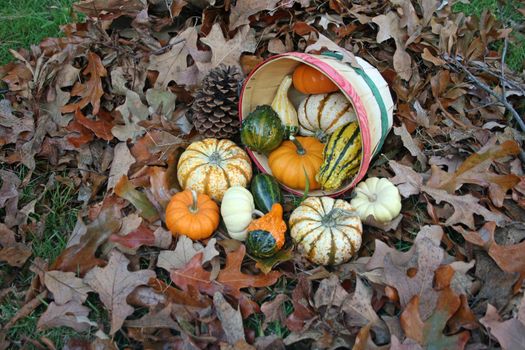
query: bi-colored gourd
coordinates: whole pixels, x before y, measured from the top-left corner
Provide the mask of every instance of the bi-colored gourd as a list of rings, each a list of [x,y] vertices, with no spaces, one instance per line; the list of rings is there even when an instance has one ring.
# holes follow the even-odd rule
[[[184,235],[194,240],[204,239],[210,237],[217,228],[219,224],[219,209],[217,205],[208,195],[189,190],[185,190],[174,195],[171,199],[166,209],[166,225],[173,235]]]
[[[294,88],[304,94],[319,94],[333,92],[338,90],[338,88],[325,74],[314,68],[308,65],[304,64],[300,64],[294,71],[293,76],[293,80]]]
[[[340,188],[344,181],[357,172],[359,168],[361,160],[361,136],[357,122],[352,122],[336,130],[329,138],[324,150],[324,161],[317,176],[317,179],[323,189],[328,190],[334,190]]]
[[[362,240],[362,226],[361,221],[354,209],[348,202],[327,197],[309,197],[298,207],[292,212],[289,222],[291,236],[299,252],[312,262],[323,265],[333,265],[346,262],[359,250]]]
[[[281,249],[285,241],[286,224],[282,217],[283,209],[280,203],[275,203],[269,213],[253,221],[248,228],[248,235],[246,241],[246,247],[249,254],[255,257],[262,258],[270,257],[271,256]]]
[[[231,237],[237,240],[244,241],[247,235],[247,229],[253,219],[253,214],[256,214],[260,216],[265,215],[261,212],[255,210],[254,199],[251,193],[246,188],[239,186],[229,187],[224,196],[220,208],[222,217],[228,232]]]
[[[249,114],[247,118],[243,120],[241,131],[241,142],[253,151],[264,154],[268,153],[280,145],[283,139],[285,133],[284,128],[276,112],[268,105],[256,106],[256,109]]]
[[[269,156],[268,163],[272,173],[278,181],[287,186],[299,190],[305,190],[307,179],[309,183],[309,190],[320,189],[320,184],[316,179],[316,175],[323,161],[323,150],[324,146],[320,141],[313,137],[298,137],[290,136],[290,141],[284,141],[281,146],[272,152]]]
[[[276,180],[273,176],[266,174],[258,174],[252,179],[251,186],[251,192],[253,196],[256,208],[260,210],[264,213],[268,213],[272,209],[273,204],[278,203],[282,204],[283,200],[283,196],[278,184]]]
[[[294,135],[299,131],[299,126],[297,112],[295,108],[292,103],[288,97],[288,91],[292,84],[292,77],[288,75],[283,78],[271,105],[272,109],[276,112],[281,120],[284,127],[286,136]]]
[[[299,135],[308,136],[314,136],[322,140],[333,133],[336,129],[351,122],[356,120],[356,116],[353,107],[347,98],[341,92],[326,94],[310,95],[301,102],[298,108],[298,116],[300,127]]]
[[[192,143],[182,154],[179,160],[177,168],[177,175],[180,186],[184,189],[193,189],[201,193],[205,193],[215,200],[221,201],[227,189],[232,186],[241,186],[246,187],[250,182],[252,175],[251,161],[246,152],[231,141],[226,139],[221,140],[211,138]]]
[[[386,223],[398,216],[401,210],[401,198],[398,188],[386,178],[371,177],[364,181],[360,182],[354,190],[355,196],[351,201],[351,205],[356,209],[362,221],[365,221],[371,215],[378,223]]]

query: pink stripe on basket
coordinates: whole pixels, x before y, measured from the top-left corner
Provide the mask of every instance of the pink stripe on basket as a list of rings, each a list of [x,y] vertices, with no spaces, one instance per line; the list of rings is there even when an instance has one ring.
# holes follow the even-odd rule
[[[300,60],[313,66],[321,71],[331,78],[336,85],[347,95],[354,107],[361,132],[363,150],[362,151],[363,156],[359,170],[350,185],[345,186],[345,188],[329,195],[333,197],[340,195],[352,188],[365,176],[371,161],[372,154],[370,132],[368,121],[368,116],[359,96],[351,84],[336,70],[332,66],[309,54],[295,52],[291,52],[273,56],[257,65],[250,73],[243,84],[240,95],[239,104],[239,118],[242,123],[242,99],[246,85],[255,72],[264,65],[271,61],[281,57],[286,57],[293,56],[299,58]],[[267,172],[254,155],[252,151],[247,148],[245,148],[258,168],[264,173]],[[303,193],[281,184],[286,190],[297,195],[302,195]]]

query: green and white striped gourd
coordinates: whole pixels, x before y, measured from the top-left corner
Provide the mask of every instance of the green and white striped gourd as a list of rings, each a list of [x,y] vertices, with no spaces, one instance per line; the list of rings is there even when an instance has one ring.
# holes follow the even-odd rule
[[[361,158],[361,150],[362,146],[360,130],[357,122],[353,122],[340,127],[329,137],[324,149],[323,156],[324,161],[317,175],[316,179],[320,183],[322,188],[326,190],[335,190],[341,187],[344,181],[356,173],[359,169]]]
[[[332,134],[336,129],[351,122],[356,120],[356,115],[352,106],[348,99],[340,92],[335,93],[310,95],[301,102],[298,108],[299,130],[299,134],[305,136],[314,136],[321,140]]]

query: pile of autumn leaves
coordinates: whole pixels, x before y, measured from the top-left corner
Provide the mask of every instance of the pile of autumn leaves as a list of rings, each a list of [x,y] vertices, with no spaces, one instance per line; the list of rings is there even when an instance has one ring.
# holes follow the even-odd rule
[[[163,13],[161,1],[150,1],[148,10],[141,1],[112,0],[103,7],[102,1],[86,0],[76,8],[100,21],[66,26],[66,38],[46,40],[30,54],[16,54],[19,61],[0,68],[0,77],[11,89],[0,106],[1,161],[36,168],[35,157],[45,159],[59,170],[69,168],[70,181],[79,189],[79,198],[86,206],[64,250],[55,262],[31,261],[35,273],[27,303],[0,331],[0,348],[11,327],[45,300],[48,305],[37,323],[40,330],[61,326],[94,335],[92,344],[82,343],[83,348],[113,348],[120,333],[145,348],[170,343],[174,348],[195,349],[231,344],[240,348],[275,349],[294,344],[319,348],[392,349],[446,348],[463,350],[467,343],[481,347],[494,337],[505,349],[517,349],[525,344],[525,306],[520,289],[525,271],[523,225],[525,187],[517,131],[504,124],[502,109],[486,104],[487,97],[444,63],[444,53],[460,52],[470,60],[483,59],[483,48],[502,34],[496,23],[486,20],[478,29],[480,39],[468,40],[467,25],[446,6],[439,10],[434,2],[391,2],[386,7],[373,1],[365,7],[332,0],[319,6],[305,1],[238,1],[227,9],[205,5],[200,28],[187,21],[173,40],[170,14],[186,16],[184,1],[176,1]],[[176,156],[196,138],[185,112],[202,77],[219,63],[240,66],[245,73],[272,52],[336,49],[339,44],[378,66],[395,91],[398,106],[393,131],[382,150],[390,160],[379,157],[369,173],[390,177],[405,200],[399,221],[381,229],[366,227],[359,259],[336,267],[319,267],[289,253],[275,269],[264,274],[246,254],[244,245],[228,238],[221,228],[211,240],[199,243],[184,237],[175,239],[162,227],[165,206],[176,189]],[[0,207],[6,208],[0,238],[0,259],[17,268],[27,268],[31,252],[23,237],[40,226],[31,217],[38,199],[19,208],[19,191],[23,185],[13,172],[3,169]],[[94,304],[108,311],[107,325],[90,305]],[[406,253],[391,247],[404,240],[413,244]],[[134,20],[123,28],[113,20],[127,16]],[[288,196],[285,205],[288,214],[299,200]],[[276,323],[287,329],[279,336],[272,333]],[[500,119],[480,123],[478,114]]]

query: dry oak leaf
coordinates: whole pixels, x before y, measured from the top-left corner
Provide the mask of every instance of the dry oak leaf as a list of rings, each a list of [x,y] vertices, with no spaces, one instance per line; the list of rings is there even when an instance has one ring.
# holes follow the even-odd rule
[[[113,137],[111,130],[113,126],[111,123],[106,120],[98,118],[98,120],[93,120],[87,117],[83,114],[79,108],[76,108],[74,115],[74,119],[80,124],[94,133],[97,137],[107,141],[112,141]]]
[[[22,267],[30,256],[32,255],[32,251],[29,247],[22,243],[16,242],[15,233],[3,223],[0,223],[0,261],[4,261],[11,266],[18,267]],[[5,179],[7,178],[2,178],[4,181],[4,185],[2,188],[2,193],[7,182]],[[9,172],[4,172],[9,174]]]
[[[108,241],[115,244],[119,250],[127,254],[136,254],[137,250],[142,246],[150,246],[163,248],[167,248],[171,244],[172,234],[160,227],[155,231],[154,231],[142,223],[139,227],[124,235],[114,234],[109,237]]]
[[[84,276],[84,281],[99,294],[100,299],[111,313],[111,327],[110,334],[113,335],[120,329],[125,319],[134,312],[134,308],[129,305],[126,300],[127,296],[138,286],[148,284],[149,279],[155,277],[155,273],[151,270],[142,270],[131,272],[127,268],[129,261],[124,255],[116,250],[113,250],[110,255],[108,264],[103,268],[95,267]]]
[[[97,115],[100,108],[100,100],[104,93],[101,78],[107,76],[107,72],[101,61],[100,57],[97,54],[90,51],[87,56],[88,63],[82,74],[89,77],[85,83],[76,82],[71,92],[71,96],[78,96],[82,98],[77,102],[65,105],[61,110],[62,113],[71,113],[83,108],[90,104],[93,106],[92,114]]]
[[[394,177],[389,179],[396,185],[401,195],[405,198],[407,198],[413,195],[419,194],[423,185],[423,179],[422,175],[413,170],[411,167],[395,162],[397,161],[390,160],[389,165],[395,173]]]
[[[474,214],[483,216],[488,221],[494,221],[499,227],[510,220],[505,215],[491,211],[479,204],[479,200],[470,194],[460,196],[452,195],[443,190],[433,188],[426,186],[422,186],[421,190],[431,196],[436,202],[438,204],[444,201],[452,205],[454,209],[454,213],[448,217],[444,224],[446,226],[451,226],[462,223],[471,229],[475,229],[474,218]]]
[[[120,208],[116,206],[109,206],[102,209],[97,218],[86,227],[86,233],[80,238],[79,243],[72,245],[62,252],[52,265],[50,266],[50,270],[58,270],[68,272],[77,272],[82,276],[93,267],[99,265],[103,265],[105,261],[94,257],[99,246],[105,242],[111,235],[119,231],[121,225],[120,212]]]
[[[239,341],[245,341],[244,331],[243,320],[240,310],[236,310],[226,301],[224,297],[220,292],[216,292],[213,296],[213,302],[216,313],[219,320],[226,336],[226,338],[229,344],[235,344]]]
[[[219,255],[219,253],[215,247],[216,239],[212,237],[204,248],[200,243],[196,242],[194,243],[189,237],[181,235],[178,239],[176,248],[172,251],[165,250],[160,252],[157,261],[157,266],[162,268],[169,272],[173,270],[183,268],[197,253],[202,252],[203,254],[202,262],[203,264],[209,261],[214,257]]]
[[[229,26],[229,30],[231,31],[240,26],[246,24],[250,24],[249,17],[258,13],[262,11],[273,11],[277,9],[277,3],[281,0],[237,0],[234,6],[230,9]]]
[[[262,325],[264,330],[269,322],[279,321],[284,324],[286,317],[285,311],[283,307],[284,302],[291,299],[285,294],[278,294],[273,300],[265,302],[261,305],[261,310],[265,316],[264,324]]]
[[[492,336],[496,338],[504,350],[521,350],[525,349],[525,327],[523,315],[525,311],[525,298],[522,298],[517,317],[516,317],[503,321],[502,320],[496,308],[490,304],[488,304],[485,316],[480,319],[480,321],[489,331]]]
[[[173,282],[183,290],[188,291],[190,286],[194,287],[198,290],[209,295],[213,295],[218,291],[232,296],[238,299],[241,298],[241,294],[240,289],[250,287],[265,287],[275,284],[282,273],[275,271],[266,274],[254,275],[246,274],[241,272],[241,266],[245,253],[245,246],[241,245],[237,250],[229,253],[226,258],[226,265],[219,273],[215,280],[211,280],[211,272],[204,270],[202,267],[203,251],[196,254],[184,268],[171,271],[170,275]]]
[[[295,288],[292,294],[292,298],[291,298],[294,310],[292,314],[290,314],[286,320],[285,325],[293,332],[300,332],[309,328],[308,326],[318,318],[317,314],[313,308],[313,302],[311,299],[312,290],[310,281],[306,279],[303,275],[301,275]]]
[[[400,137],[405,148],[409,151],[412,156],[416,157],[421,165],[422,169],[425,170],[427,166],[427,158],[416,143],[408,131],[404,123],[399,127],[394,127],[394,133]]]
[[[161,280],[156,278],[151,278],[148,284],[155,292],[160,293],[166,297],[170,302],[198,308],[205,308],[211,305],[211,300],[207,296],[201,295],[197,289],[192,286],[188,286],[188,291],[183,291],[177,288],[171,286],[167,284]]]
[[[415,295],[410,301],[402,313],[400,317],[401,326],[406,336],[416,341],[424,348],[447,349],[451,349],[463,350],[470,336],[469,331],[464,331],[454,335],[447,336],[443,332],[449,319],[454,315],[461,305],[460,297],[448,287],[440,291],[436,306],[433,312],[427,320],[423,321],[419,312],[419,295]]]
[[[38,331],[63,326],[72,328],[78,332],[86,332],[93,326],[97,326],[97,324],[89,320],[88,317],[90,309],[75,301],[70,301],[67,303],[62,305],[58,305],[54,302],[51,302],[44,313],[40,317],[37,324]]]
[[[46,271],[44,277],[44,283],[48,290],[53,294],[53,298],[56,304],[61,305],[68,303],[70,300],[82,304],[87,300],[88,293],[93,290],[72,272],[64,272],[54,270],[56,271]]]
[[[220,23],[215,23],[207,36],[200,39],[202,43],[210,47],[212,53],[211,62],[205,63],[197,61],[196,63],[200,70],[206,72],[222,64],[229,66],[235,66],[241,69],[240,62],[240,57],[243,52],[253,53],[257,46],[255,38],[255,31],[246,25],[239,28],[239,29],[233,38],[226,40],[222,31]]]
[[[436,166],[432,166],[432,177],[427,181],[427,186],[444,190],[453,195],[464,183],[475,184],[484,187],[488,187],[489,191],[489,196],[493,203],[498,207],[502,206],[506,192],[514,187],[521,179],[515,174],[502,175],[489,171],[494,160],[508,156],[514,156],[519,154],[520,148],[517,142],[509,140],[499,145],[495,145],[481,153],[475,153],[468,157],[458,168],[454,173],[447,173]]]
[[[160,218],[158,211],[145,194],[136,189],[134,185],[130,182],[127,176],[123,175],[119,180],[115,186],[114,191],[116,195],[127,200],[138,210],[140,215],[145,219],[151,223],[156,221]]]
[[[79,12],[84,14],[89,17],[101,18],[105,20],[113,19],[125,15],[134,18],[145,6],[146,2],[139,0],[84,0],[77,3],[73,4],[74,9]]]
[[[171,316],[172,310],[173,308],[171,303],[170,303],[160,310],[150,309],[148,313],[139,319],[126,321],[125,324],[126,327],[143,328],[168,328],[180,331],[181,329]]]
[[[128,145],[124,142],[119,142],[114,148],[114,152],[113,159],[110,170],[108,180],[107,191],[112,190],[123,175],[127,176],[130,168],[136,161],[129,150]]]

